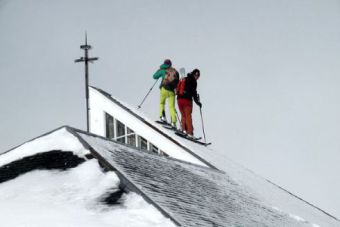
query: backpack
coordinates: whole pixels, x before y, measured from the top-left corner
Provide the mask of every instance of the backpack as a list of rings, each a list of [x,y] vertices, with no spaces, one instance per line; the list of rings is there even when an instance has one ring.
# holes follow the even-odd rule
[[[185,86],[186,78],[184,78],[180,79],[180,80],[176,87],[176,95],[181,96],[185,94]]]
[[[178,79],[178,73],[175,68],[170,67],[165,70],[165,76],[162,83],[163,86],[171,86],[176,79]]]

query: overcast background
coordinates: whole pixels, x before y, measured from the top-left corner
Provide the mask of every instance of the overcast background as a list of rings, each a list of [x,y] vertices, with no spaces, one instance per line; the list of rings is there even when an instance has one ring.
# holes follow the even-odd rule
[[[101,59],[90,66],[90,83],[110,93],[122,101],[137,106],[154,82],[152,75],[165,58],[171,58],[175,67],[186,67],[187,71],[198,68],[202,71],[198,86],[203,106],[203,115],[207,139],[213,143],[212,147],[239,163],[339,218],[340,214],[340,63],[340,0],[244,0],[234,1],[188,0],[184,1],[144,0],[137,1],[127,0],[73,0],[0,0],[0,74],[1,78],[0,101],[0,152],[5,151],[64,124],[86,130],[84,87],[84,65],[73,61],[84,54],[78,47],[84,43],[84,32],[88,31],[88,42],[94,47],[90,55]],[[158,107],[159,93],[156,86],[141,109],[152,117],[158,119]],[[199,111],[194,108],[195,135],[202,135]]]

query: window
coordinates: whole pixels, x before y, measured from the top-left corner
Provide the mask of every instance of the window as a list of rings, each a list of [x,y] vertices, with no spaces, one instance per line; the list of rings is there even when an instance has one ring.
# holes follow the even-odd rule
[[[125,135],[125,125],[121,122],[118,120],[116,120],[117,128],[117,137],[120,137]]]
[[[127,143],[125,141],[125,125],[121,122],[118,120],[116,120],[117,134],[116,140],[119,142],[123,143]]]
[[[142,149],[147,150],[148,146],[147,145],[147,140],[144,138],[140,136],[138,136],[138,147]]]
[[[127,127],[127,144],[133,146],[137,147],[136,146],[136,133],[135,135],[134,131]]]
[[[160,153],[158,151],[158,147],[157,147],[151,143],[150,144],[150,151],[154,153],[158,153],[156,154]]]
[[[160,149],[160,154],[164,156],[169,157],[169,155],[163,151],[161,150]]]
[[[105,113],[106,135],[106,137],[110,139],[114,138],[115,134],[114,136],[114,120],[112,116],[106,113]]]
[[[130,146],[137,147],[144,150],[163,155],[168,156],[168,155],[161,150],[156,146],[148,141],[148,140],[141,136],[136,134],[135,131],[126,126],[126,125],[109,114],[105,112],[105,133],[107,138],[115,140],[121,143],[124,143]]]

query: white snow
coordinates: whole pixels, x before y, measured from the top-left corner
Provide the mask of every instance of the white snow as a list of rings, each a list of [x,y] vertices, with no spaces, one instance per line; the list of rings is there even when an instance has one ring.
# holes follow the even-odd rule
[[[8,152],[1,155],[0,166],[2,166],[19,159],[33,155],[40,152],[44,152],[52,150],[72,151],[76,156],[83,157],[90,152],[85,149],[78,139],[67,131],[65,127],[61,129],[56,131],[52,133],[42,137],[35,139],[24,144]]]
[[[144,201],[142,197],[134,193],[124,194],[121,200],[122,204],[111,206],[106,205],[100,201],[106,195],[111,192],[118,190],[119,183],[119,179],[114,172],[109,172],[103,173],[97,161],[93,159],[85,162],[77,167],[66,171],[33,171],[20,176],[13,180],[0,184],[0,226],[23,227],[21,226],[44,227],[48,226],[51,227],[95,227],[99,226],[104,227],[108,226],[123,227],[133,226],[144,227],[172,227],[175,225],[168,219],[164,218],[161,213],[152,206]]]

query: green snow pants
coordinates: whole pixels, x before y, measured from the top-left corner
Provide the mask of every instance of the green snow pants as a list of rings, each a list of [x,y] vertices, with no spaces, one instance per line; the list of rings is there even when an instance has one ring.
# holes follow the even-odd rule
[[[168,99],[168,103],[171,117],[171,121],[172,123],[176,123],[177,122],[175,106],[175,95],[174,91],[169,91],[162,87],[160,91],[160,115],[161,117],[163,113],[166,100],[167,99]]]

